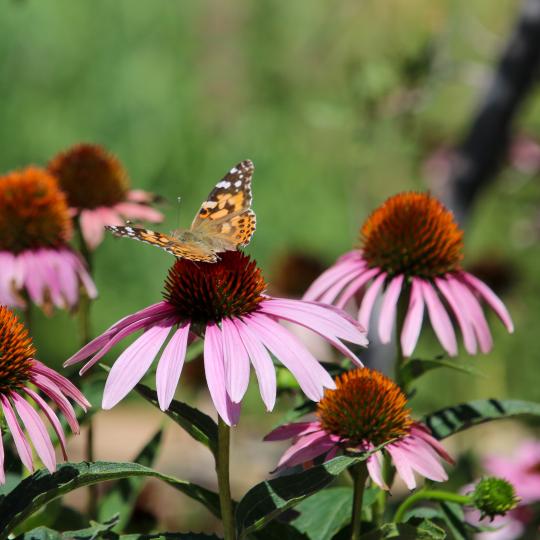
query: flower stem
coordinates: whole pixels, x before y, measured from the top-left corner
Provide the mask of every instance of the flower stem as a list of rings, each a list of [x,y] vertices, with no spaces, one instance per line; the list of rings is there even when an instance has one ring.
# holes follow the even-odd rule
[[[472,504],[472,498],[468,495],[461,495],[454,493],[441,490],[421,490],[415,493],[414,493],[402,502],[395,513],[393,521],[397,523],[402,521],[407,510],[416,503],[422,500],[445,501],[456,503],[462,505]]]
[[[357,540],[360,538],[361,530],[361,520],[363,496],[368,473],[366,462],[362,462],[352,468],[353,482],[353,499],[351,525],[351,540]]]
[[[230,489],[229,468],[230,427],[218,416],[218,452],[216,458],[216,470],[218,482],[218,486],[221,514],[224,530],[224,540],[235,540],[236,536],[232,501]]]

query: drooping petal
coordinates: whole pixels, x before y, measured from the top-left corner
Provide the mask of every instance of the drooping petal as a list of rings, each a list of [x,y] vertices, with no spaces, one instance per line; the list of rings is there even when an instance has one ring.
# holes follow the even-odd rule
[[[34,469],[31,448],[20,426],[10,402],[6,396],[0,393],[0,400],[6,421],[17,450],[22,462],[29,471],[33,473]]]
[[[0,281],[0,304],[5,305],[21,307],[23,303],[19,297],[15,294],[14,290],[17,286],[17,271],[18,263],[16,262],[16,258],[12,253],[4,251],[0,251],[0,268],[2,269],[2,273]]]
[[[465,313],[465,309],[460,300],[460,298],[455,296],[447,281],[442,278],[435,278],[435,283],[438,288],[450,306],[459,325],[462,333],[465,347],[468,353],[474,355],[477,351],[477,343],[475,337],[473,328]]]
[[[316,421],[307,421],[305,422],[301,422],[291,423],[280,426],[269,433],[264,437],[263,441],[271,441],[284,440],[301,436],[320,430],[320,423]]]
[[[86,209],[81,211],[79,219],[81,229],[84,240],[89,249],[93,250],[102,242],[105,231],[103,222],[98,208],[94,209]]]
[[[285,467],[293,467],[315,458],[331,450],[335,445],[334,441],[322,430],[298,438],[284,453],[281,457],[278,463],[278,469]]]
[[[424,302],[419,278],[413,278],[412,283],[409,304],[403,326],[401,337],[401,345],[404,357],[410,357],[416,346],[419,337],[422,324],[424,309]]]
[[[363,267],[358,268],[353,268],[336,280],[334,284],[326,290],[324,294],[321,295],[318,301],[322,303],[328,304],[332,303],[345,287],[363,271]]]
[[[0,430],[0,484],[4,484],[6,480],[5,473],[4,464],[5,458],[3,442],[3,434]]]
[[[358,315],[358,319],[360,323],[364,328],[368,329],[372,310],[379,292],[382,287],[387,275],[384,271],[375,279],[367,290],[362,300]]]
[[[162,326],[154,326],[149,329],[122,353],[113,365],[107,378],[103,395],[102,409],[110,409],[125,397],[141,379],[148,370],[171,330],[174,321],[163,321]]]
[[[173,335],[164,350],[158,364],[156,375],[156,386],[159,406],[163,411],[167,410],[174,396],[175,391],[179,381],[185,358],[190,327],[190,323],[183,323]]]
[[[364,269],[362,273],[351,282],[343,291],[337,302],[334,303],[337,308],[344,308],[347,303],[354,295],[358,293],[363,286],[371,279],[376,277],[381,271],[379,268],[373,268],[369,269]]]
[[[457,343],[455,333],[450,319],[444,307],[432,285],[426,281],[421,280],[422,293],[426,304],[432,326],[441,344],[450,356],[457,356]]]
[[[25,399],[15,392],[11,392],[11,397],[15,404],[16,409],[23,423],[40,459],[50,472],[54,472],[56,468],[56,458],[51,440],[46,428],[38,414],[29,404]]]
[[[487,353],[492,349],[493,342],[489,328],[483,312],[479,302],[468,286],[463,283],[454,277],[448,276],[447,280],[454,295],[460,299],[465,308],[465,313],[472,326],[482,353]]]
[[[245,318],[246,322],[262,342],[291,372],[297,380],[305,394],[312,400],[317,401],[323,397],[323,387],[335,388],[335,383],[326,371],[298,340],[297,338],[269,317],[261,313],[253,313]]]
[[[458,275],[482,297],[495,312],[510,333],[513,333],[514,327],[511,317],[505,305],[490,287],[474,276],[466,272],[462,272]]]
[[[368,458],[366,463],[369,474],[374,483],[378,485],[381,489],[388,490],[388,486],[384,480],[383,476],[382,461],[382,452],[379,451],[374,453]]]
[[[223,345],[221,332],[218,326],[214,324],[208,324],[206,327],[204,343],[204,364],[207,383],[213,403],[218,413],[224,422],[230,426],[237,424],[240,416],[240,404],[233,403],[227,393],[226,388],[226,379],[223,355]]]
[[[451,464],[455,463],[454,459],[448,454],[446,450],[431,434],[427,427],[419,423],[414,423],[411,429],[411,434],[417,437],[421,438],[433,448],[437,453],[441,457]]]
[[[404,481],[410,491],[416,487],[416,482],[413,470],[409,463],[405,454],[399,447],[393,444],[388,444],[385,448],[391,456],[398,473]]]
[[[275,368],[267,350],[243,321],[237,318],[234,322],[248,354],[254,367],[260,390],[262,399],[268,411],[272,410],[275,404],[277,387]]]
[[[395,444],[403,453],[411,467],[425,477],[435,481],[446,481],[448,477],[440,462],[429,452],[429,447],[421,440],[408,437],[403,440],[396,443]]]
[[[26,387],[22,389],[34,400],[45,415],[53,427],[53,428],[56,433],[59,440],[64,460],[67,460],[66,441],[64,432],[61,423],[52,408],[35,392],[31,389]]]
[[[387,288],[383,299],[379,319],[379,335],[380,339],[383,344],[390,342],[397,309],[397,305],[403,282],[404,277],[402,274],[393,278]]]
[[[248,353],[233,321],[228,318],[224,318],[221,323],[223,343],[223,351],[226,379],[227,392],[234,403],[240,403],[248,387],[250,372],[250,365]]]
[[[136,203],[137,202],[122,202],[115,205],[114,210],[129,220],[139,220],[160,223],[164,218],[163,214],[149,206]]]

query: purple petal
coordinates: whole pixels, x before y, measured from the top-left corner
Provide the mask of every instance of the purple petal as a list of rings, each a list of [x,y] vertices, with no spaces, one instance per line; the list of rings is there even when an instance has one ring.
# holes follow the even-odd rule
[[[379,268],[372,268],[366,270],[349,284],[343,291],[342,295],[339,299],[334,305],[339,308],[344,308],[347,303],[369,280],[373,278],[379,274],[380,270]]]
[[[221,323],[223,346],[224,365],[225,367],[227,392],[234,403],[240,403],[248,387],[250,372],[250,365],[248,353],[233,321],[228,318],[224,318]]]
[[[477,344],[472,326],[465,314],[465,310],[460,301],[460,297],[455,297],[449,285],[445,279],[439,278],[435,278],[435,283],[450,306],[460,327],[467,352],[474,355],[477,351]]]
[[[404,357],[410,357],[417,343],[422,325],[424,309],[424,303],[419,278],[413,278],[409,304],[403,326],[401,337],[401,345]]]
[[[457,279],[448,275],[447,280],[455,297],[460,299],[465,309],[465,314],[470,322],[476,335],[479,346],[482,353],[486,353],[491,350],[493,343],[490,331],[482,309],[477,299],[468,286]]]
[[[294,376],[297,380],[305,394],[312,400],[317,401],[322,398],[324,393],[323,388],[335,388],[335,384],[331,377],[305,347],[299,342],[297,338],[269,317],[261,313],[254,313],[245,318],[245,322],[277,359],[281,361]]]
[[[334,284],[330,287],[329,287],[325,293],[321,295],[318,301],[322,303],[328,304],[332,303],[344,288],[347,285],[354,279],[358,277],[359,273],[363,272],[363,268],[353,268],[336,280]]]
[[[190,327],[190,323],[184,323],[173,335],[164,350],[158,364],[156,375],[156,383],[159,406],[162,411],[167,410],[174,396],[175,391],[179,381],[185,358]]]
[[[365,266],[365,263],[358,252],[349,252],[350,257],[343,259],[341,259],[319,276],[311,285],[306,292],[303,297],[304,300],[316,300],[338,280],[340,279],[351,270],[356,269],[359,271]]]
[[[389,343],[390,341],[396,315],[397,305],[404,278],[404,275],[398,275],[392,279],[386,290],[383,300],[381,310],[379,321],[379,336],[382,343]]]
[[[266,349],[243,321],[237,318],[234,322],[254,367],[258,381],[262,399],[268,411],[272,410],[275,404],[276,396],[276,377],[274,365],[267,350]]]
[[[492,289],[473,275],[466,272],[462,272],[458,275],[484,299],[495,312],[510,333],[513,333],[514,327],[511,317],[506,307],[497,295],[493,291]]]
[[[112,367],[106,381],[102,404],[102,409],[110,409],[126,396],[142,378],[148,370],[166,339],[173,325],[173,321],[163,321],[161,326],[154,326],[150,328],[121,354]]]
[[[416,487],[416,482],[413,470],[409,463],[406,455],[394,444],[388,444],[385,448],[391,456],[398,473],[404,481],[410,491]]]
[[[238,422],[240,414],[240,405],[232,402],[226,391],[226,381],[223,354],[223,347],[221,331],[217,325],[209,323],[206,327],[204,343],[204,363],[206,379],[212,400],[217,411],[226,424],[235,426]]]
[[[54,472],[56,468],[56,458],[51,440],[46,428],[38,414],[25,400],[15,392],[11,392],[11,397],[15,404],[16,409],[23,423],[40,459],[50,472]]]
[[[369,329],[369,322],[372,310],[379,292],[387,276],[387,275],[384,271],[375,279],[367,290],[362,301],[358,314],[358,319],[360,323],[364,328]]]
[[[12,436],[18,453],[22,462],[30,472],[34,471],[31,448],[19,424],[14,411],[6,395],[0,394],[0,400],[6,421],[7,424]]]
[[[450,356],[457,356],[457,343],[455,333],[450,319],[443,305],[433,287],[429,282],[421,281],[422,292],[433,328],[441,344]]]
[[[53,409],[35,392],[31,389],[26,387],[22,389],[34,400],[50,422],[58,437],[64,459],[67,460],[66,441],[64,432],[61,424]]]
[[[319,431],[321,429],[319,421],[307,421],[303,422],[291,423],[280,426],[269,433],[264,437],[263,441],[273,441],[284,440],[298,437],[302,435],[306,435],[315,431]]]

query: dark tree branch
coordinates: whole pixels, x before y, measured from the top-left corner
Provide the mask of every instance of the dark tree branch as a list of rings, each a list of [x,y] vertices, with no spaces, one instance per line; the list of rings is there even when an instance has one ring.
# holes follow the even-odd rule
[[[494,180],[506,155],[510,139],[513,120],[536,81],[540,64],[540,0],[525,0],[520,15],[507,45],[500,59],[495,73],[479,106],[470,128],[457,152],[447,186],[446,202],[454,211],[459,222],[464,222],[481,190]]]

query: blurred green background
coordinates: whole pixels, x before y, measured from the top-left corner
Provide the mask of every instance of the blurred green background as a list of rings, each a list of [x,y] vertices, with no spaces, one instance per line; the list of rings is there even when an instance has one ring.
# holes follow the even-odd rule
[[[459,143],[517,15],[519,3],[513,0],[419,0],[314,2],[310,0],[270,0],[225,2],[218,0],[94,0],[85,2],[20,0],[0,1],[0,170],[7,171],[30,163],[45,164],[56,152],[80,141],[101,143],[121,158],[134,184],[167,198],[165,231],[189,224],[196,209],[221,175],[239,160],[249,158],[255,162],[254,203],[259,227],[247,252],[256,257],[270,280],[282,255],[299,251],[320,257],[327,265],[356,242],[358,228],[369,212],[391,194],[408,189],[437,189],[422,165],[437,147]],[[465,399],[493,396],[540,400],[538,328],[540,321],[539,185],[537,176],[508,165],[477,205],[466,230],[466,266],[495,261],[508,279],[502,292],[515,320],[516,334],[508,336],[497,319],[489,317],[495,338],[494,352],[484,357],[462,359],[487,373],[486,379],[451,373],[425,376],[417,403],[423,411]],[[121,317],[160,299],[163,280],[171,261],[169,255],[136,243],[108,238],[96,253],[95,277],[101,295],[93,309],[93,327],[96,334]],[[76,319],[60,313],[49,319],[40,316],[36,337],[41,359],[58,365],[78,348]],[[539,137],[540,101],[533,95],[516,124],[516,131]],[[436,355],[440,348],[427,334],[417,353]],[[253,414],[264,414],[259,400],[253,400]]]

